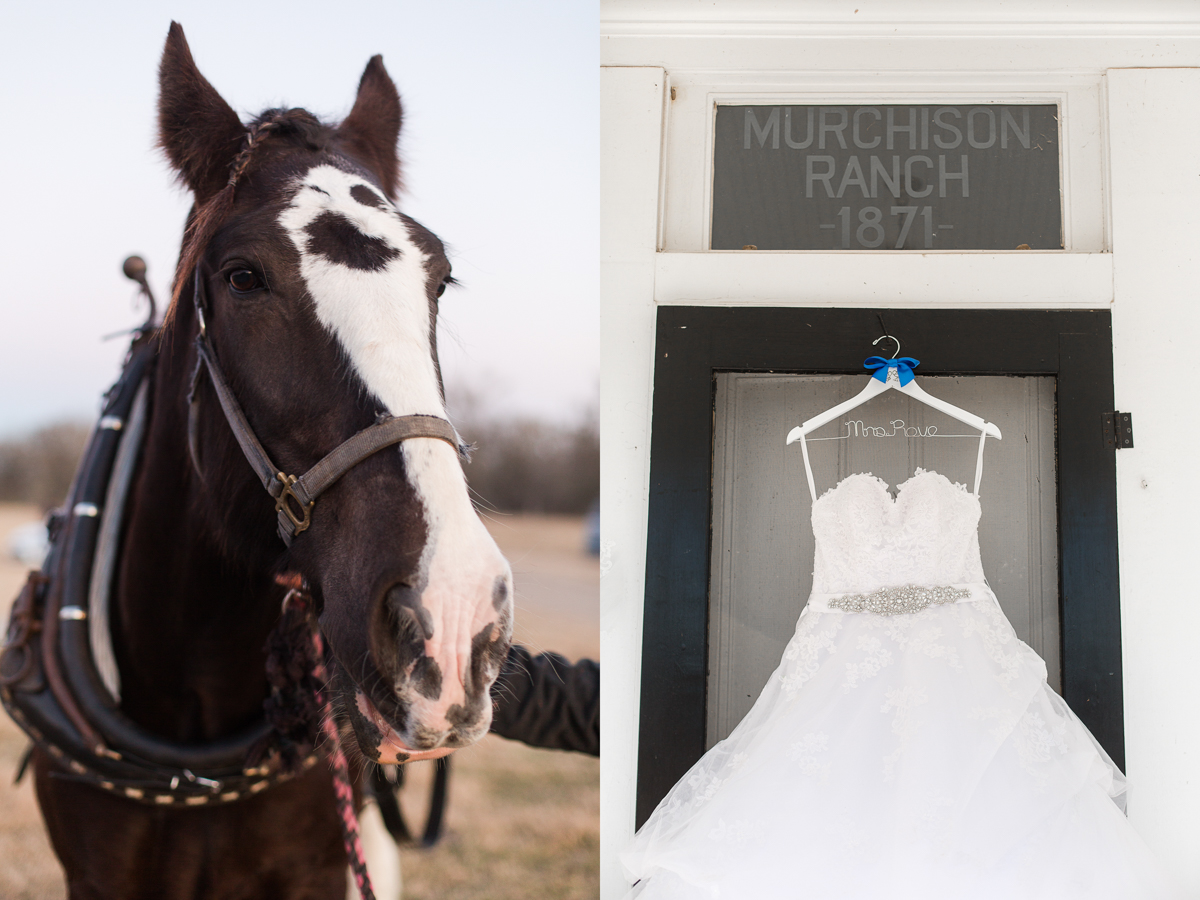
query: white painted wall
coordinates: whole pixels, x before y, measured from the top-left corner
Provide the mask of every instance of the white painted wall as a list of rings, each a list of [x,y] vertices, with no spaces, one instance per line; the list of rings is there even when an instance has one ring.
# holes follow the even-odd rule
[[[1200,596],[1195,551],[1200,505],[1200,420],[1194,385],[1185,360],[1196,351],[1200,328],[1200,118],[1188,114],[1200,96],[1200,69],[1117,69],[1108,73],[1115,303],[1113,309],[1116,408],[1134,411],[1135,449],[1117,452],[1121,601],[1130,821],[1196,896],[1200,896],[1200,675],[1196,669],[1200,636]]]
[[[1126,729],[1131,822],[1195,898],[1200,898],[1200,712],[1195,646],[1200,646],[1200,588],[1191,570],[1200,498],[1200,419],[1195,418],[1190,355],[1200,348],[1200,117],[1200,4],[1194,2],[1015,0],[1002,4],[953,0],[811,0],[801,4],[776,0],[602,0],[602,64],[602,497],[604,521],[601,595],[605,717],[602,764],[601,897],[616,900],[626,891],[615,856],[633,835],[655,311],[658,304],[1113,308],[1117,408],[1134,412],[1136,449],[1117,452]],[[1107,218],[1079,248],[1112,252],[1004,254],[773,253],[655,252],[655,247],[684,248],[663,237],[672,202],[704,209],[693,189],[681,200],[670,192],[672,135],[687,131],[668,111],[672,84],[680,101],[695,102],[685,91],[772,93],[816,99],[825,84],[866,99],[889,95],[899,83],[951,96],[965,84],[1011,85],[1014,92],[1058,91],[1062,97],[1090,82],[1099,163],[1070,190],[1095,193],[1076,207]]]
[[[605,367],[601,391],[601,614],[603,725],[602,729],[601,896],[620,897],[627,888],[615,855],[632,838],[636,779],[642,624],[655,311],[653,296],[656,229],[664,95],[664,71],[652,68],[605,68],[601,81],[601,230],[604,237],[601,254],[601,359],[615,362]]]

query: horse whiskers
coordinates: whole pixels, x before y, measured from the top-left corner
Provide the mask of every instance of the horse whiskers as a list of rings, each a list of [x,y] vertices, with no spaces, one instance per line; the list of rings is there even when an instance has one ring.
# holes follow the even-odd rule
[[[515,700],[517,696],[515,692],[507,685],[499,684],[498,687],[493,688],[492,699],[494,705],[498,705],[499,698],[504,697]]]
[[[476,506],[477,510],[483,510],[500,515],[506,514],[496,506],[481,493],[470,485],[468,481],[468,492],[478,500]],[[484,512],[480,511],[481,517],[488,518],[492,521],[499,521],[489,516],[485,516]]]
[[[494,507],[490,508],[476,506],[476,508],[481,518],[491,522],[497,525],[506,525],[502,518],[506,514]]]
[[[367,676],[367,671],[366,667],[370,660],[370,652],[366,650],[361,655],[358,664],[357,664],[361,674],[357,680],[360,684]]]

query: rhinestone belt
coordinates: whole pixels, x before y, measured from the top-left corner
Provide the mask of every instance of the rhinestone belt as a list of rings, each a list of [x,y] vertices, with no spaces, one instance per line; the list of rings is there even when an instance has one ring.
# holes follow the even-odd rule
[[[952,603],[972,596],[971,590],[948,585],[934,586],[905,585],[886,587],[867,593],[840,596],[829,600],[828,607],[849,612],[868,612],[886,616],[907,614],[921,611],[931,606]]]

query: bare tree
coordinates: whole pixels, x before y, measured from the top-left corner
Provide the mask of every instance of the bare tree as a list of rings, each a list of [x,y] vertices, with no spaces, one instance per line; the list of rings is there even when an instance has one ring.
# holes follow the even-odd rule
[[[502,418],[489,415],[477,396],[461,390],[451,397],[457,427],[464,438],[477,446],[465,471],[475,500],[482,507],[510,511],[583,514],[599,495],[599,424],[596,409],[588,409],[575,424],[552,423],[530,417]],[[0,443],[0,501],[36,503],[45,510],[64,502],[89,434],[88,426],[70,422],[47,426],[23,438]]]
[[[0,501],[35,503],[45,509],[62,504],[65,500],[89,434],[89,427],[78,423],[66,422],[45,427],[25,437],[0,443]]]
[[[456,425],[465,439],[477,446],[465,470],[475,500],[480,506],[502,510],[583,514],[599,495],[599,421],[595,409],[586,410],[580,420],[573,424],[552,423],[529,417],[501,418],[488,414],[478,395],[461,390],[452,393],[451,402]]]

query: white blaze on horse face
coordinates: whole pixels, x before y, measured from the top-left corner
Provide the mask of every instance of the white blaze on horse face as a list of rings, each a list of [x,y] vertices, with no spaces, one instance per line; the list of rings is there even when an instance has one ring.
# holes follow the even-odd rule
[[[319,322],[336,337],[364,385],[392,415],[446,415],[432,355],[431,319],[427,294],[427,258],[412,238],[406,225],[380,191],[360,177],[326,164],[312,168],[300,179],[290,206],[278,218],[300,255],[300,271],[311,296]],[[409,479],[423,503],[429,533],[421,561],[422,603],[433,619],[434,631],[425,653],[437,662],[442,674],[442,689],[438,698],[422,698],[413,711],[426,727],[441,728],[451,705],[465,704],[464,684],[471,674],[471,638],[496,620],[511,622],[511,571],[471,505],[455,449],[439,439],[412,439],[399,444]],[[499,579],[504,581],[506,598],[498,610],[493,601]],[[333,235],[325,248],[319,243],[325,235]],[[489,720],[491,703],[484,703]]]

